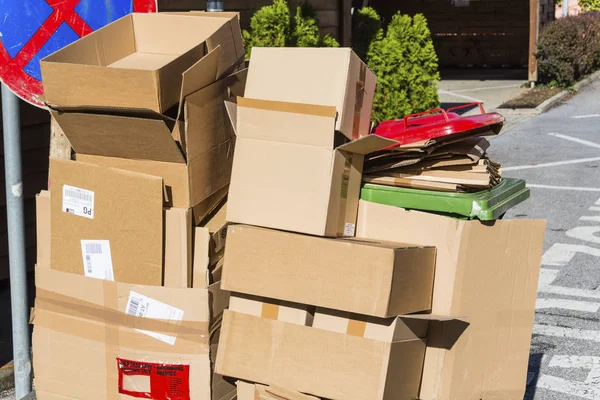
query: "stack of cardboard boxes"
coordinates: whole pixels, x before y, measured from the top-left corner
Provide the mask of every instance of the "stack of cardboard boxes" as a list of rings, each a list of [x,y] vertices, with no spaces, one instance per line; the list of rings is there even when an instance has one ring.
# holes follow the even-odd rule
[[[489,400],[522,399],[544,231],[541,221],[465,221],[360,201],[360,189],[364,156],[396,142],[369,133],[376,77],[350,49],[253,49],[249,70],[244,69],[244,50],[236,14],[177,13],[127,16],[42,60],[43,85],[55,124],[71,143],[75,160],[51,160],[50,191],[38,195],[38,259],[33,342],[35,385],[39,399],[89,399],[126,398],[230,400],[236,396],[234,379],[250,382],[238,384],[238,400],[263,399],[408,400]]]
[[[237,137],[227,215],[230,223],[222,277],[223,288],[231,292],[230,308],[225,311],[216,366],[217,373],[246,381],[286,388],[299,393],[282,395],[259,385],[239,384],[239,400],[262,398],[306,398],[301,393],[321,398],[350,400],[398,399],[519,399],[523,397],[545,223],[540,221],[497,221],[485,224],[358,201],[364,155],[394,143],[368,133],[375,78],[365,65],[348,49],[252,49],[245,96],[228,107],[235,123]]]
[[[222,310],[228,305],[228,294],[219,288],[226,228],[224,201],[230,179],[235,136],[223,102],[244,93],[246,75],[242,38],[237,14],[182,13],[178,14],[131,14],[85,37],[44,59],[41,63],[46,100],[56,124],[70,142],[75,153],[74,160],[51,160],[49,192],[38,195],[38,258],[33,341],[35,384],[38,399],[97,399],[133,397],[161,399],[230,399],[235,396],[235,387],[213,373]]]

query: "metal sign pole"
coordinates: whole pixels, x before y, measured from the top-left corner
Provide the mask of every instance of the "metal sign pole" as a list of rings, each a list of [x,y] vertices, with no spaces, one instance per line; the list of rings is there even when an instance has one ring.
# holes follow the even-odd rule
[[[212,12],[222,12],[224,11],[224,7],[223,0],[211,1],[209,1],[211,0],[207,1],[207,11]]]
[[[23,206],[23,189],[21,163],[21,134],[19,104],[19,98],[2,83],[2,106],[6,196],[9,248],[10,282],[12,321],[12,331],[16,398],[21,399],[29,394],[31,390],[31,367],[28,299],[27,292],[27,277],[25,253]]]
[[[568,15],[568,0],[562,0],[562,17],[567,17]]]

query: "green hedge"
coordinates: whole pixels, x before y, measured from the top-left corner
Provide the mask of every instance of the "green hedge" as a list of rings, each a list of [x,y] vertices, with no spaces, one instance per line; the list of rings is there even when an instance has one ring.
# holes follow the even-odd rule
[[[600,69],[600,12],[587,12],[577,16],[562,18],[549,24],[541,31],[538,43],[538,50],[536,54],[539,71],[539,79],[542,83],[555,86],[568,87],[584,77]]]

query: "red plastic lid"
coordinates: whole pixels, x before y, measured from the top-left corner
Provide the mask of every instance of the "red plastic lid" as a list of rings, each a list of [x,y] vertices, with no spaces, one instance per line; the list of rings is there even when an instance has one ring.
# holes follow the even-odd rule
[[[399,143],[389,147],[393,147],[440,138],[451,135],[460,134],[467,134],[472,131],[480,130],[487,128],[494,131],[495,134],[499,133],[505,120],[501,114],[495,113],[486,113],[481,103],[471,103],[445,110],[438,108],[423,112],[409,115],[401,120],[393,120],[380,123],[376,128],[373,133],[386,138],[395,140]],[[462,116],[452,111],[463,108],[478,106],[482,114],[467,116]]]

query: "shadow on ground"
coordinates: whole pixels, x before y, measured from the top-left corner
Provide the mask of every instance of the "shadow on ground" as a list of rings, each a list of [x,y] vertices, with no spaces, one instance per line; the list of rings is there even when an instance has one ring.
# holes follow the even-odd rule
[[[11,313],[10,290],[9,280],[0,281],[0,321],[2,321],[0,324],[0,366],[5,365],[13,359],[12,344],[12,322]],[[35,296],[35,289],[33,272],[28,277],[28,287],[29,307],[32,307]]]

